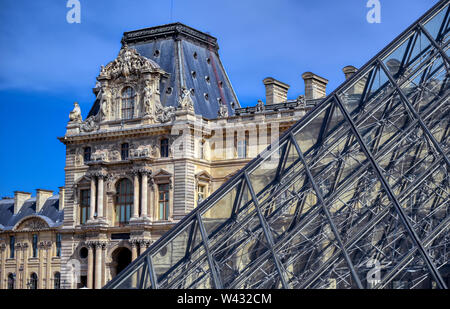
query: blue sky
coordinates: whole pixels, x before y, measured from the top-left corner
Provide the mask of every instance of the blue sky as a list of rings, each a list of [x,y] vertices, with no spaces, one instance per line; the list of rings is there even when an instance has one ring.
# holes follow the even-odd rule
[[[84,118],[94,101],[92,90],[101,65],[105,65],[117,56],[123,32],[178,21],[217,37],[220,48],[220,56],[242,105],[253,105],[264,96],[263,78],[271,76],[291,85],[288,97],[294,98],[303,93],[302,72],[311,71],[329,79],[328,93],[345,81],[341,69],[347,65],[361,66],[438,1],[434,0],[381,0],[381,24],[369,24],[366,20],[366,0],[281,0],[273,1],[259,0],[221,1],[199,0],[174,0],[171,14],[171,0],[81,0],[81,24],[67,24],[66,19],[66,0],[0,0],[0,171],[0,196],[12,196],[15,190],[33,192],[38,188],[55,190],[64,183],[65,147],[56,138],[65,134],[65,127],[74,101],[79,101]]]

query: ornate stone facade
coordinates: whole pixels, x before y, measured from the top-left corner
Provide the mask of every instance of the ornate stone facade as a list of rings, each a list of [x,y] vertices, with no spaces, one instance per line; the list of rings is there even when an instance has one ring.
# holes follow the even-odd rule
[[[64,209],[63,223],[42,239],[36,264],[53,263],[54,257],[46,255],[49,250],[54,250],[55,234],[61,234],[61,256],[57,267],[61,274],[61,288],[100,288],[180,220],[266,147],[272,140],[271,134],[280,134],[303,116],[314,105],[316,101],[283,100],[279,104],[265,105],[261,100],[255,107],[239,108],[238,104],[231,104],[237,108],[231,110],[224,94],[218,101],[217,117],[210,120],[197,111],[210,108],[211,104],[206,97],[199,101],[199,96],[194,95],[195,89],[180,87],[180,91],[170,94],[166,89],[164,96],[173,95],[177,97],[177,106],[163,105],[160,87],[170,88],[170,74],[164,71],[157,62],[142,56],[125,42],[116,58],[101,69],[94,92],[96,96],[92,109],[83,122],[79,105],[75,103],[69,117],[66,134],[58,139],[66,146]],[[29,240],[34,229],[43,229],[42,221],[30,218],[19,225]],[[223,84],[217,82],[215,92],[223,94]],[[198,39],[202,36],[192,30],[185,33]],[[0,242],[0,248],[8,248],[6,236]],[[7,271],[0,269],[3,283],[7,278]],[[2,267],[13,262],[5,261],[6,252],[2,257]],[[52,288],[48,283],[42,283],[39,288]],[[206,65],[210,65],[212,57],[203,59]],[[206,48],[205,42],[200,42],[198,48]],[[180,85],[186,81],[180,77]],[[0,230],[0,235],[7,235]]]

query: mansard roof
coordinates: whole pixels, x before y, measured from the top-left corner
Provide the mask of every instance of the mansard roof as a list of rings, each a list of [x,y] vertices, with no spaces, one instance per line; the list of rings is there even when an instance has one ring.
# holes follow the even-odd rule
[[[157,63],[166,72],[170,74],[169,78],[160,82],[161,103],[165,106],[177,107],[179,98],[183,87],[191,90],[195,113],[209,119],[216,118],[218,113],[220,104],[226,104],[230,116],[234,114],[234,108],[240,107],[237,97],[219,57],[217,39],[209,35],[179,23],[175,23],[166,25],[143,29],[124,33],[122,41],[137,50],[139,54]]]
[[[0,229],[4,231],[13,230],[15,226],[29,218],[38,217],[45,221],[50,228],[62,226],[64,210],[59,210],[59,195],[55,195],[47,199],[47,200],[40,211],[36,213],[36,197],[27,200],[17,214],[14,214],[14,199],[6,199],[0,200]]]

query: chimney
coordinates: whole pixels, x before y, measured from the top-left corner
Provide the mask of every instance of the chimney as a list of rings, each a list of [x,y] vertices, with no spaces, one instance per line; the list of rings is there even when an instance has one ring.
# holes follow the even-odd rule
[[[31,193],[24,192],[20,191],[15,191],[14,194],[14,214],[16,214],[19,212],[23,205],[25,201],[31,198]]]
[[[271,77],[268,77],[263,80],[264,86],[265,84],[266,96],[266,105],[268,105],[280,103],[287,101],[287,94],[290,87],[290,86],[275,79]]]
[[[47,200],[47,199],[53,195],[53,191],[41,189],[37,189],[36,200],[36,213],[40,212],[42,208]]]
[[[59,211],[62,211],[63,210],[65,205],[64,206],[65,202],[65,187],[59,187]]]
[[[349,65],[349,66],[344,67],[342,70],[345,75],[345,79],[347,80],[348,79],[354,74],[358,71],[357,70],[354,66]]]
[[[328,80],[315,74],[310,72],[307,72],[302,75],[303,80],[304,78],[305,88],[305,99],[307,100],[323,98],[326,96],[326,85],[328,84]]]

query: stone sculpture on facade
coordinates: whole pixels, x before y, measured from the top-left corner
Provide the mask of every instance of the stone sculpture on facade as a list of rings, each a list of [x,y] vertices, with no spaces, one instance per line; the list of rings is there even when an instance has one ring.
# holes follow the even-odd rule
[[[74,109],[70,112],[69,117],[70,122],[82,122],[81,110],[79,106],[78,102],[74,102]]]
[[[226,105],[225,104],[221,104],[219,105],[218,118],[227,118],[228,116],[228,109]]]
[[[178,103],[179,103],[179,107],[181,110],[190,111],[194,112],[194,103],[191,96],[191,91],[185,88],[182,89],[183,93],[182,93]]]

